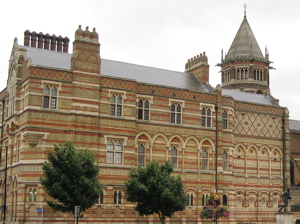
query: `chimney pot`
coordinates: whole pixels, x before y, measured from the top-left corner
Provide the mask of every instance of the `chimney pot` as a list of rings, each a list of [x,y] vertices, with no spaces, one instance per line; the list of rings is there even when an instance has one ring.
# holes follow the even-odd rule
[[[37,34],[34,30],[31,34],[31,47],[32,47],[36,48]]]
[[[50,46],[50,37],[49,33],[46,33],[44,37],[44,49],[49,50]]]
[[[67,37],[66,36],[63,40],[63,51],[64,53],[68,53],[69,43],[70,39]]]
[[[58,52],[62,52],[62,44],[63,38],[60,34],[57,38],[57,50]]]
[[[29,46],[30,44],[30,36],[31,34],[29,30],[26,30],[24,33],[24,46]]]
[[[43,41],[44,37],[44,35],[41,31],[38,35],[38,48],[42,48],[41,49],[43,48],[43,44],[44,40]]]
[[[51,37],[51,50],[56,51],[56,46],[57,38],[55,34],[54,33]]]

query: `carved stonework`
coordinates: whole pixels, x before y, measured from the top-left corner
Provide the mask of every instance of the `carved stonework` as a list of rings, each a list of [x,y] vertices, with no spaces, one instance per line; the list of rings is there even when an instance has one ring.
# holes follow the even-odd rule
[[[31,147],[35,147],[43,137],[44,135],[45,134],[33,133],[25,133],[23,136],[25,137],[28,143]]]

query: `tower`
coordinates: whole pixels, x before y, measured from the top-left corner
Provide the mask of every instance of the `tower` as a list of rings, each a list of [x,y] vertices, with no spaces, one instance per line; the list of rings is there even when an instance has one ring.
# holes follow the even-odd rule
[[[217,65],[221,67],[222,81],[222,87],[226,89],[233,89],[260,94],[264,94],[269,92],[269,69],[271,69],[270,65],[269,56],[267,49],[265,49],[265,56],[263,56],[262,52],[258,44],[251,28],[247,20],[246,13],[246,4],[245,6],[244,17],[242,22],[235,37],[227,54],[225,54],[225,58],[223,58],[223,49],[221,55],[221,63]]]

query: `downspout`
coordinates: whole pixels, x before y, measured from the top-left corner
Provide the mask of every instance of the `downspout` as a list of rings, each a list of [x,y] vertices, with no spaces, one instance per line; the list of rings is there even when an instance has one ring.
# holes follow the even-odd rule
[[[218,149],[218,107],[216,104],[215,108],[216,114],[216,140],[215,156],[215,184],[216,194],[218,191],[218,182],[217,173],[218,165],[217,167],[218,163],[217,165],[218,159],[217,161]]]

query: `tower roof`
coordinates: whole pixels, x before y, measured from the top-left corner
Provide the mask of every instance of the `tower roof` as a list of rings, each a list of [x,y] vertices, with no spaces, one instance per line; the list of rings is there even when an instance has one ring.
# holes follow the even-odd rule
[[[236,35],[226,56],[226,58],[232,58],[253,56],[253,57],[264,58],[264,57],[254,35],[250,26],[247,20],[246,16],[244,16],[244,18]]]

